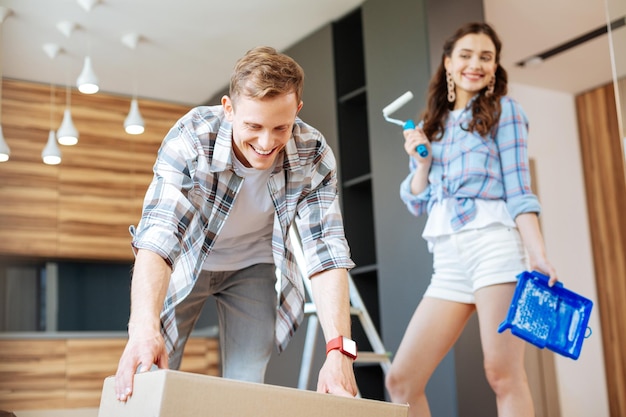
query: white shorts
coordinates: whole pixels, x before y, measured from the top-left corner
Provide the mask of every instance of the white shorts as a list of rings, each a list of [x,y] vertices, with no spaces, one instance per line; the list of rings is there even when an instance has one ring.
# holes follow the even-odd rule
[[[464,231],[455,234],[443,236],[436,239],[433,246],[434,270],[431,282],[424,295],[426,297],[433,297],[458,302],[474,304],[474,291],[487,286],[505,283],[516,282],[516,276],[527,269],[526,255],[518,229],[501,225],[495,225],[484,228]]]

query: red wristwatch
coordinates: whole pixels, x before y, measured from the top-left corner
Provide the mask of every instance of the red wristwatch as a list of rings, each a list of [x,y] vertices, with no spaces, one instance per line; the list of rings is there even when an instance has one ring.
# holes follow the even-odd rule
[[[332,350],[338,349],[341,353],[349,357],[353,360],[357,358],[357,349],[356,342],[350,339],[343,336],[340,336],[329,341],[326,346],[326,352],[327,354]]]

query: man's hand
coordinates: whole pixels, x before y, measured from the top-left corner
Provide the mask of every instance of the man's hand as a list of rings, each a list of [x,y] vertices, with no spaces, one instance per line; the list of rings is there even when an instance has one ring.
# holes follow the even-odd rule
[[[328,353],[325,363],[320,370],[317,387],[317,392],[324,393],[328,393],[341,396],[354,397],[357,393],[357,387],[353,369],[353,360],[347,356],[343,354],[338,350],[333,350]]]
[[[116,396],[119,401],[125,401],[132,395],[134,374],[139,366],[138,372],[145,372],[150,370],[153,364],[163,369],[168,369],[168,359],[166,350],[164,340],[160,332],[148,331],[141,329],[135,329],[129,328],[129,339],[119,362],[115,378]]]
[[[131,312],[128,329],[129,339],[119,362],[116,377],[116,395],[118,400],[126,401],[133,391],[133,377],[139,366],[139,372],[149,371],[153,364],[164,369],[168,369],[168,359],[164,341],[161,331],[159,315],[165,296],[171,273],[171,268],[161,256],[148,250],[139,249],[136,258],[131,288]]]

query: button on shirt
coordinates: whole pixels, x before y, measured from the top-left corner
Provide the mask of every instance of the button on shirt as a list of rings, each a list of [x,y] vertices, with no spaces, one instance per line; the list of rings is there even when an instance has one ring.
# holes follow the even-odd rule
[[[201,106],[193,109],[179,120],[166,136],[161,146],[153,169],[154,176],[146,194],[142,216],[132,242],[134,249],[146,249],[161,255],[172,267],[172,273],[161,316],[161,320],[167,349],[171,354],[177,337],[174,307],[189,294],[229,214],[242,182],[242,178],[234,174],[232,156],[232,126],[224,117],[222,106]],[[295,222],[301,238],[309,276],[334,268],[349,269],[354,267],[344,235],[343,224],[338,202],[335,159],[322,134],[297,118],[292,137],[278,156],[275,167],[268,181],[268,187],[275,209],[272,238],[273,261],[281,273],[281,290],[276,325],[276,339],[279,350],[284,349],[303,318],[304,288],[289,236],[289,228]]]
[[[402,183],[400,189],[400,195],[411,213],[417,216],[430,211],[434,204],[449,198],[455,199],[454,214],[450,221],[452,230],[457,231],[476,217],[475,199],[496,200],[503,199],[513,220],[520,214],[528,212],[540,213],[540,206],[536,196],[532,193],[527,151],[528,125],[527,117],[518,103],[509,97],[503,96],[501,100],[501,112],[498,124],[490,135],[484,139],[478,133],[466,131],[472,118],[471,101],[458,118],[448,117],[445,126],[445,131],[441,140],[431,142],[433,159],[428,178],[429,184],[423,192],[417,195],[412,194],[410,184],[418,163],[414,158],[410,158],[410,173]]]

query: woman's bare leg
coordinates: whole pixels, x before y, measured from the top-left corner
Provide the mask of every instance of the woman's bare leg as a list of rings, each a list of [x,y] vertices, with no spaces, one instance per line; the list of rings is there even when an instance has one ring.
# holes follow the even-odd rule
[[[487,379],[496,396],[498,417],[534,417],[534,407],[524,365],[524,356],[525,342],[509,332],[498,333],[497,329],[499,325],[506,317],[515,287],[515,283],[509,283],[485,287],[476,291],[475,296],[480,329],[481,342],[484,355],[484,365]]]
[[[424,297],[418,306],[407,328],[386,378],[386,385],[393,402],[405,404],[409,404],[409,417],[427,417],[431,416],[425,393],[426,384],[436,368],[459,337],[464,327],[475,308],[473,304],[466,304],[427,297]]]

